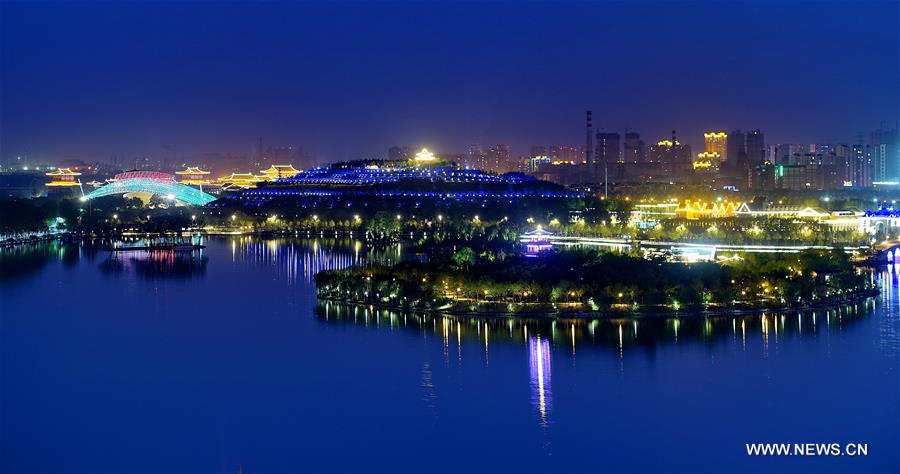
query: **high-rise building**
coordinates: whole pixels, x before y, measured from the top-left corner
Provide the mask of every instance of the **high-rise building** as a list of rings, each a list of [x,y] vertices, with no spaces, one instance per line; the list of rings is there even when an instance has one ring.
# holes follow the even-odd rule
[[[728,137],[725,132],[709,132],[704,133],[705,145],[704,153],[717,153],[719,157],[719,162],[727,162],[729,158],[727,145]]]
[[[766,158],[766,151],[764,134],[758,129],[746,132],[745,141],[745,148],[748,164],[751,166],[756,166],[762,163]]]
[[[725,157],[727,158],[726,166],[735,171],[746,170],[747,162],[746,135],[741,130],[734,130],[727,136]]]
[[[675,131],[673,129],[671,139],[662,140],[648,147],[647,160],[655,166],[659,166],[663,173],[665,173],[676,179],[684,178],[688,174],[692,167],[692,153],[691,148],[688,144],[684,144],[677,140]]]
[[[613,164],[622,161],[620,150],[620,135],[616,133],[597,132],[596,137],[595,158],[594,163],[601,168],[604,164]]]
[[[486,159],[486,155],[480,144],[472,144],[467,147],[466,160],[465,165],[471,168],[486,170],[488,169],[488,164]]]
[[[698,154],[696,158],[693,162],[693,167],[696,172],[707,174],[717,174],[720,170],[724,161],[718,152],[707,152],[705,151]]]
[[[487,169],[494,172],[503,173],[509,172],[518,169],[516,165],[510,161],[510,154],[508,145],[503,144],[491,145],[486,153],[487,165]]]
[[[529,157],[531,158],[543,156],[549,156],[547,151],[547,147],[542,145],[531,146],[529,153]]]
[[[775,166],[770,161],[766,160],[759,164],[751,167],[748,176],[748,187],[753,190],[760,191],[770,191],[774,189],[776,184],[776,171]]]
[[[857,144],[852,146],[850,159],[851,175],[851,180],[854,187],[872,187],[872,164],[870,151],[868,145]]]
[[[898,140],[898,130],[895,128],[891,130],[881,129],[874,130],[870,134],[870,151],[872,159],[873,169],[873,182],[881,182],[895,180],[900,176],[900,140]]]
[[[642,163],[646,161],[645,143],[640,138],[639,133],[633,132],[626,132],[624,141],[623,162],[633,164]]]
[[[577,164],[581,163],[585,154],[585,150],[583,148],[569,145],[550,145],[548,152],[552,163],[560,163]]]
[[[592,111],[586,111],[586,146],[583,159],[582,161],[586,162],[590,161],[593,149],[593,139],[592,116]]]

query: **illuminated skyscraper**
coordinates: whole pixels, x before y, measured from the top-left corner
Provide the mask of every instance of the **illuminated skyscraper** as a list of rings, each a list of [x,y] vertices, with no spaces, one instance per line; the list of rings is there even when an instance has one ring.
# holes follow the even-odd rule
[[[852,183],[854,187],[872,187],[872,167],[871,154],[869,150],[869,146],[861,144],[852,145],[850,161]]]
[[[670,176],[671,178],[678,179],[684,178],[692,168],[692,156],[691,147],[678,141],[674,130],[673,129],[671,139],[661,140],[648,148],[647,158],[650,163],[660,166],[662,171]]]
[[[728,146],[727,148],[728,137],[725,132],[708,132],[704,134],[705,144],[704,153],[717,153],[719,156],[719,161],[724,162],[728,160]]]

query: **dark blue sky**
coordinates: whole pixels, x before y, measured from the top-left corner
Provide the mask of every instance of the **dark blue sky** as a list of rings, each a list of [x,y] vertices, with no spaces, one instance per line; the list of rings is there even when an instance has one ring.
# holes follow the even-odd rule
[[[584,110],[593,109],[596,127],[639,130],[649,143],[673,129],[696,147],[703,129],[762,128],[769,142],[846,142],[884,122],[895,123],[900,109],[900,2],[760,3],[680,2],[650,3],[266,3],[3,3],[0,11],[0,155],[6,159],[26,151],[35,159],[79,158],[89,160],[162,154],[164,144],[176,144],[182,157],[201,152],[251,152],[260,134],[268,145],[300,144],[326,160],[382,155],[390,144],[428,145],[446,152],[462,152],[468,143],[508,143],[520,154],[531,144],[584,143]]]

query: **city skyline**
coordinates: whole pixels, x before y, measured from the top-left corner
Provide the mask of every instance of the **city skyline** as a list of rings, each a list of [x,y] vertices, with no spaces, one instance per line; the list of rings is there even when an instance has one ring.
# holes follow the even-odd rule
[[[457,5],[280,5],[276,21],[269,6],[218,5],[213,9],[181,4],[172,11],[149,5],[60,4],[51,11],[25,4],[2,4],[2,86],[16,95],[5,94],[0,111],[0,160],[24,155],[37,160],[80,159],[91,162],[171,154],[187,157],[205,153],[254,154],[260,136],[271,146],[299,146],[327,162],[383,155],[393,145],[427,146],[444,152],[464,153],[469,144],[509,144],[511,156],[524,156],[531,146],[543,143],[583,144],[584,110],[593,110],[594,132],[638,132],[647,144],[669,137],[672,129],[695,150],[703,150],[702,134],[709,130],[764,129],[769,143],[852,143],[877,127],[894,128],[898,119],[898,33],[892,24],[898,4],[769,4],[759,5],[691,3],[630,5],[611,2],[598,4],[530,5],[513,9],[503,4],[482,4],[476,11]],[[824,33],[781,44],[780,35],[800,20]],[[69,39],[65,44],[35,33],[52,28]],[[594,20],[601,15],[617,19],[600,29]],[[445,33],[455,25],[467,35]],[[376,11],[388,21],[369,21]]]

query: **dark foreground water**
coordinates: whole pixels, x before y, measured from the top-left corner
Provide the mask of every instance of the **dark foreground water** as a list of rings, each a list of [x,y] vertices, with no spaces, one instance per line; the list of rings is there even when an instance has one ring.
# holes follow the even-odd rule
[[[214,238],[201,256],[141,255],[112,257],[102,250],[52,243],[0,252],[0,469],[4,472],[192,472],[243,473],[344,471],[777,472],[900,472],[900,315],[895,268],[875,273],[886,291],[878,300],[832,311],[740,318],[549,321],[435,318],[316,304],[310,276],[316,271],[374,259],[397,259],[401,251],[393,248],[374,254],[351,242],[277,241],[243,238]],[[748,457],[744,443],[868,443],[868,457]]]

